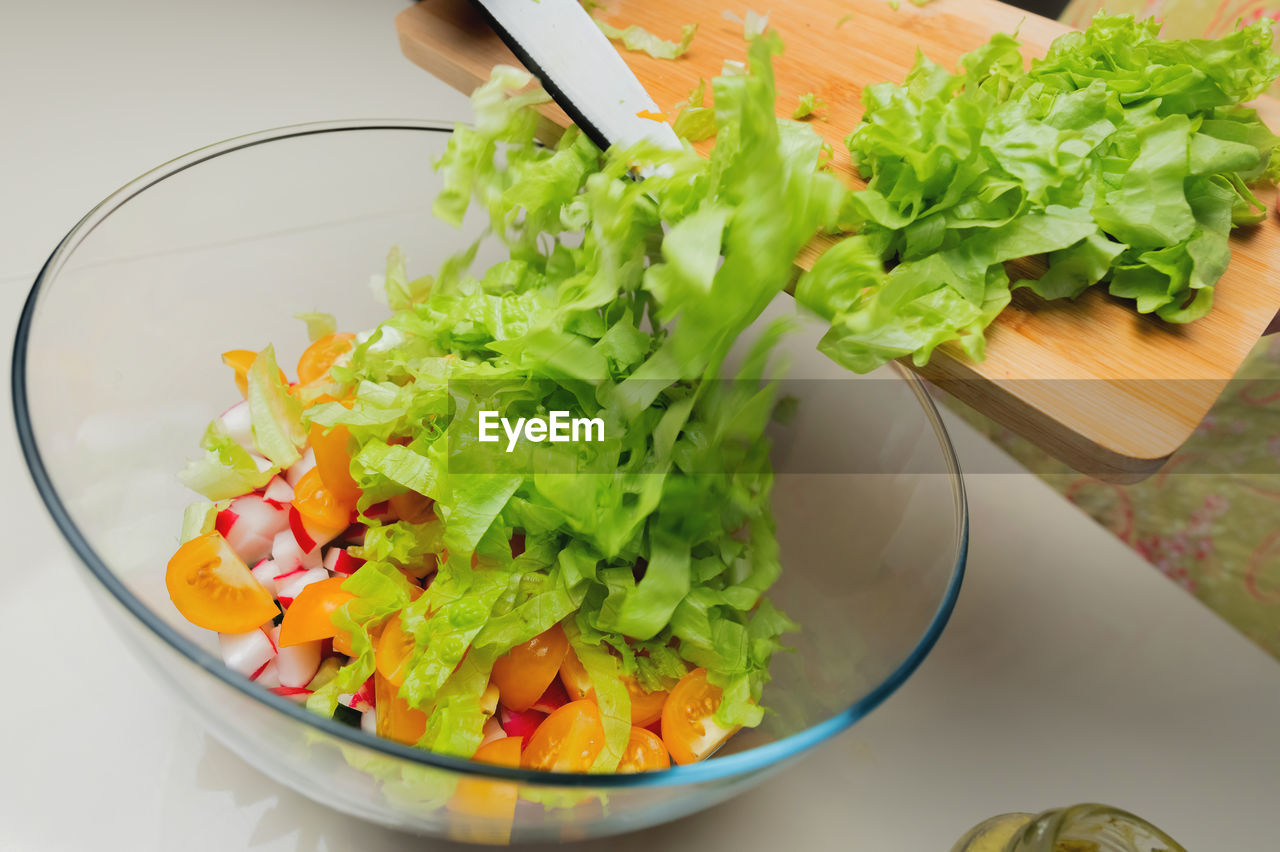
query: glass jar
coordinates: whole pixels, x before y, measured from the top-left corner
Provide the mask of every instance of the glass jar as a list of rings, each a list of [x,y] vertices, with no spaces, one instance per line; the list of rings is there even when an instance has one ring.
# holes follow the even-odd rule
[[[1133,814],[1108,806],[1096,804],[1082,804],[1064,808],[1049,810],[1037,815],[1022,813],[1005,814],[988,819],[973,828],[953,847],[952,852],[1185,852],[1184,848],[1160,830]]]

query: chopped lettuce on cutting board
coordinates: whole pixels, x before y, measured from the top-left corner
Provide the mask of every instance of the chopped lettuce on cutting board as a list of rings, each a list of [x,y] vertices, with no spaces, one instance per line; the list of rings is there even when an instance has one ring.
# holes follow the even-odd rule
[[[904,83],[870,86],[863,94],[867,112],[845,141],[868,186],[847,196],[842,218],[859,234],[830,248],[797,283],[796,300],[832,323],[820,347],[837,362],[860,373],[907,354],[923,365],[938,345],[954,340],[976,361],[984,357],[984,330],[1010,300],[1012,288],[1027,287],[1047,299],[1073,298],[1095,283],[1169,322],[1188,322],[1206,314],[1229,259],[1228,235],[1234,226],[1260,220],[1266,213],[1246,186],[1266,173],[1277,139],[1243,102],[1263,93],[1280,72],[1268,18],[1217,40],[1160,41],[1155,22],[1099,14],[1087,31],[1064,34],[1026,71],[1014,38],[1003,34],[963,58],[955,74],[920,56]],[[1048,270],[1037,280],[1009,281],[1005,261],[1047,254]]]

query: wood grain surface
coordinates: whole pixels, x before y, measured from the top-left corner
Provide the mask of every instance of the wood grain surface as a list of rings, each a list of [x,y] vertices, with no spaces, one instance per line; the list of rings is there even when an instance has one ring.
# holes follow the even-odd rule
[[[1217,287],[1214,308],[1207,317],[1181,327],[1135,313],[1129,303],[1109,297],[1097,286],[1077,300],[1046,302],[1022,289],[990,329],[987,360],[975,364],[953,347],[943,347],[918,373],[1079,470],[1113,480],[1135,480],[1152,473],[1191,434],[1280,307],[1280,224],[1273,208],[1265,223],[1235,232],[1231,265]],[[841,140],[860,120],[862,87],[878,82],[903,80],[918,50],[949,67],[996,32],[1017,32],[1027,59],[1041,54],[1065,26],[993,0],[937,0],[920,8],[904,1],[896,11],[882,0],[774,0],[765,7],[787,50],[775,60],[779,115],[790,115],[802,93],[813,92],[830,107],[812,125],[837,151],[836,166],[853,185],[861,185]],[[677,38],[681,23],[699,24],[691,51],[674,62],[623,50],[622,55],[659,105],[673,114],[700,80],[716,76],[724,60],[745,58],[742,25],[725,17],[726,10],[742,16],[749,7],[723,0],[608,0],[597,13],[614,25],[638,24],[666,38]],[[519,63],[465,0],[426,0],[398,14],[396,24],[402,50],[410,60],[463,92],[471,92],[497,63]],[[1280,102],[1265,98],[1255,104],[1271,127],[1280,129]],[[543,106],[549,130],[569,123],[558,106]],[[825,246],[816,239],[797,261],[807,267]],[[1259,195],[1272,207],[1275,193],[1269,189]],[[713,139],[698,144],[705,152]]]

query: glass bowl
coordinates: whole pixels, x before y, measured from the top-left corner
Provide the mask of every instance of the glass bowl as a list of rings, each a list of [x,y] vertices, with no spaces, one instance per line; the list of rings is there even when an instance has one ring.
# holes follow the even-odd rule
[[[282,364],[292,363],[307,343],[298,311],[330,311],[345,329],[372,328],[386,313],[367,285],[393,244],[408,253],[411,275],[431,271],[484,227],[468,219],[461,232],[432,218],[429,207],[441,184],[432,167],[449,140],[450,128],[420,121],[363,121],[294,126],[233,139],[178,158],[133,181],[98,205],[62,240],[39,274],[20,319],[13,360],[13,397],[22,448],[40,495],[89,575],[97,597],[138,658],[231,749],[270,777],[340,811],[407,831],[492,843],[592,837],[642,828],[698,811],[742,791],[868,714],[914,671],[944,628],[959,589],[968,542],[964,491],[947,435],[920,381],[895,367],[863,378],[846,373],[814,351],[818,327],[806,326],[786,343],[792,368],[783,391],[797,400],[794,416],[775,434],[775,505],[785,571],[772,597],[802,628],[789,638],[793,650],[776,655],[763,703],[773,711],[708,761],[654,773],[618,776],[546,774],[477,764],[406,747],[309,712],[224,668],[212,634],[188,624],[167,600],[163,578],[190,495],[175,478],[210,420],[238,398],[219,352],[275,344]],[[494,816],[474,803],[510,801],[516,798],[515,818]],[[794,312],[789,297],[781,296],[771,312]]]

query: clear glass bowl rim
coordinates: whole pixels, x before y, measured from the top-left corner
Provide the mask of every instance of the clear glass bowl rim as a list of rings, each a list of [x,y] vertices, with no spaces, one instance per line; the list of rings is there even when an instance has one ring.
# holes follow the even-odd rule
[[[177,632],[130,592],[101,559],[70,517],[44,466],[31,421],[27,393],[27,348],[41,291],[79,244],[115,211],[148,188],[208,160],[258,145],[318,134],[375,130],[388,130],[452,133],[452,123],[409,119],[353,119],[296,124],[238,136],[187,153],[150,170],[112,193],[86,214],[59,243],[37,275],[26,300],[17,327],[11,366],[11,395],[21,450],[41,499],[72,550],[112,597],[156,636],[191,663],[251,699],[339,740],[419,765],[476,776],[506,779],[541,786],[611,788],[700,784],[749,774],[798,754],[838,734],[879,706],[910,676],[932,649],[952,613],[964,575],[969,535],[968,503],[954,450],[934,403],[918,377],[895,364],[894,368],[912,390],[931,425],[945,457],[957,514],[956,559],[942,602],[914,648],[889,676],[846,710],[796,734],[738,753],[656,772],[622,775],[543,772],[486,765],[403,745],[310,712],[297,703],[259,688],[224,665],[220,659]]]

